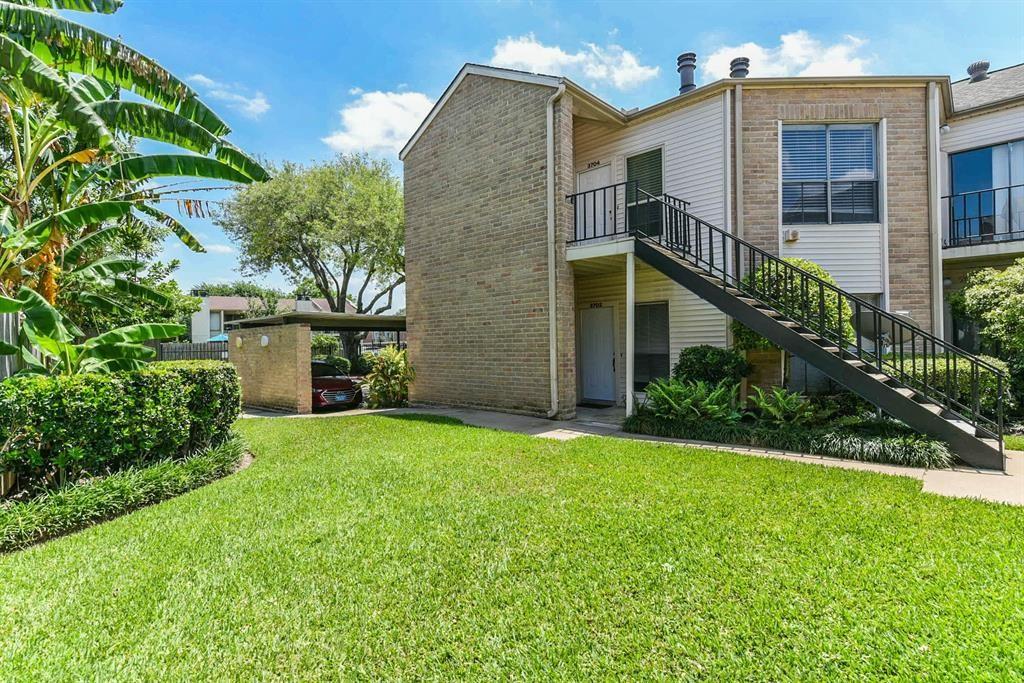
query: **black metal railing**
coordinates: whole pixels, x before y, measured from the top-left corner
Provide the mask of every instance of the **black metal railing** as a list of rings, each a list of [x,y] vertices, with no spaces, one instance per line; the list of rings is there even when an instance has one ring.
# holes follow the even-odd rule
[[[654,196],[640,189],[637,181],[627,181],[600,188],[581,192],[565,196],[573,206],[574,239],[569,242],[573,244],[598,239],[630,236],[634,234],[656,235],[662,228],[662,200],[682,210],[688,210],[689,202],[668,195]]]
[[[647,194],[647,199],[660,207],[662,229],[657,235],[636,235],[657,243],[704,271],[721,279],[722,288],[731,287],[768,305],[840,349],[845,358],[859,360],[925,397],[986,435],[999,439],[1002,448],[1004,393],[1008,388],[1007,379],[998,368],[914,325],[905,318],[886,311],[798,267],[679,208],[671,197],[660,198]],[[995,377],[995,388],[983,382],[983,370]]]
[[[1008,241],[1024,240],[1024,183],[1008,186],[945,196],[947,228],[944,244],[946,248],[976,245]]]

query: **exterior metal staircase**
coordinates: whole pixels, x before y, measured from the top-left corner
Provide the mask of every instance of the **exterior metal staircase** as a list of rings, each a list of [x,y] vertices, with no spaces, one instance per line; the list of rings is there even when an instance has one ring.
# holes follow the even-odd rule
[[[631,200],[620,205],[610,196],[613,209],[589,212],[602,226],[587,226],[587,212],[581,222],[578,207],[588,205],[578,194],[569,198],[577,208],[577,234],[601,237],[633,237],[635,255],[742,324],[802,359],[889,414],[917,430],[947,442],[961,461],[982,469],[1004,469],[1003,444],[1003,398],[1007,380],[997,368],[914,325],[905,318],[883,310],[689,213],[687,203],[668,195],[653,196],[634,186],[620,193]],[[995,411],[982,409],[983,383],[980,375],[984,370],[996,377]],[[607,193],[607,187],[592,192]]]

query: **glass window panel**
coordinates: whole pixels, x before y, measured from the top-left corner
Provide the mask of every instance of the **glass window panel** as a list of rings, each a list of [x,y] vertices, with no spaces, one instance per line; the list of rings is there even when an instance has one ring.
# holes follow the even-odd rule
[[[799,126],[784,126],[782,133],[782,172],[784,181],[809,180],[825,180],[827,171],[826,152],[826,130],[824,126],[817,127]]]
[[[648,304],[640,304],[635,307],[634,334],[634,390],[642,391],[651,380],[669,376],[669,318],[667,302]]]
[[[876,183],[871,181],[845,183],[833,182],[831,198],[832,218],[832,223],[872,223],[877,222],[877,200]]]
[[[822,224],[827,222],[827,202],[826,183],[787,183],[783,185],[783,224]]]
[[[874,126],[833,126],[828,128],[829,142],[829,179],[841,181],[862,180],[873,180],[875,176],[875,159]]]
[[[637,181],[640,189],[654,196],[659,196],[663,194],[662,166],[662,150],[659,148],[627,158],[626,163],[627,181]],[[632,197],[627,197],[627,201],[637,201]]]
[[[993,171],[992,148],[984,148],[951,155],[952,194],[960,194],[993,188]]]

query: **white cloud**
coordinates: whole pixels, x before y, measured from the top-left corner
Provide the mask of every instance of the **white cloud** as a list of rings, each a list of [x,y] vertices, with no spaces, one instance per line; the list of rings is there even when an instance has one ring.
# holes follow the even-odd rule
[[[572,54],[557,46],[544,45],[532,34],[518,37],[508,37],[495,44],[491,65],[539,73],[570,76],[582,76],[597,84],[609,84],[620,90],[629,90],[658,76],[659,67],[642,65],[636,54],[616,44],[610,44],[603,47],[593,43],[586,43],[584,48]]]
[[[374,91],[361,94],[355,101],[340,110],[342,128],[321,140],[332,149],[339,152],[373,152],[396,153],[403,147],[433,106],[433,101],[424,94],[416,92],[388,92]]]
[[[348,90],[348,94],[355,96],[362,94],[364,92],[362,88],[358,87],[353,87]]]
[[[805,29],[781,35],[778,46],[767,47],[751,42],[736,46],[724,46],[717,49],[699,63],[704,81],[728,77],[730,72],[729,64],[734,57],[746,57],[750,58],[750,77],[806,76],[832,76],[861,75],[867,73],[870,57],[862,53],[867,40],[850,35],[844,36],[840,41],[828,45],[813,37]]]
[[[262,92],[257,91],[251,95],[247,89],[237,84],[229,84],[217,81],[200,73],[187,77],[190,82],[204,89],[204,95],[209,98],[223,102],[230,108],[235,110],[252,119],[258,119],[272,107]]]
[[[231,254],[235,253],[235,249],[232,246],[223,244],[210,244],[205,246],[207,252],[215,254]]]

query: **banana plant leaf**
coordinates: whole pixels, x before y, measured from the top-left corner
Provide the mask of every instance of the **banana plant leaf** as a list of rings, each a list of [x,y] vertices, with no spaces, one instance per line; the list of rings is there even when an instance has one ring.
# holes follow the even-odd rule
[[[200,100],[194,90],[150,58],[111,37],[48,11],[0,1],[0,33],[18,36],[18,41],[47,64],[60,66],[61,70],[87,75],[131,90],[148,100],[172,110],[198,124],[215,135],[222,136],[230,132],[230,128]]]
[[[122,278],[113,278],[109,280],[109,284],[117,291],[135,298],[151,302],[161,306],[171,306],[172,300],[167,296],[154,289],[136,282]]]
[[[123,4],[123,0],[8,0],[14,4],[50,9],[67,10],[95,13],[112,14],[118,10]]]
[[[168,228],[191,250],[198,253],[205,253],[206,250],[196,237],[179,221],[161,210],[147,204],[140,204],[135,207],[137,211],[147,215],[155,219]]]
[[[71,342],[76,334],[80,334],[80,330],[65,321],[58,311],[51,306],[44,298],[32,289],[22,286],[18,292],[17,299],[21,304],[21,311],[24,316],[23,330],[42,338],[48,338],[62,342]]]
[[[63,232],[101,223],[119,218],[129,214],[134,206],[133,202],[125,201],[103,201],[94,203],[84,204],[47,216],[26,226],[26,231],[41,230],[57,223]]]
[[[201,156],[180,154],[156,154],[127,157],[97,172],[97,176],[107,180],[140,181],[158,177],[192,177],[216,180],[222,180],[244,184],[249,184],[254,180],[228,164],[216,159]]]
[[[90,76],[82,76],[72,80],[72,88],[79,96],[84,101],[88,102],[95,109],[96,103],[110,99],[117,91],[117,87],[114,85]]]
[[[114,240],[122,229],[121,225],[113,225],[93,232],[78,240],[64,251],[62,259],[65,268],[71,268],[80,263],[82,258],[88,254],[91,250],[96,249]]]
[[[150,360],[155,359],[157,355],[155,350],[141,344],[125,342],[118,342],[84,347],[81,359],[92,358],[103,360],[117,360],[121,359],[142,360]]]
[[[112,142],[112,137],[104,122],[54,70],[20,44],[0,33],[0,71],[14,78],[28,90],[38,95],[54,105],[57,109],[61,118],[77,130],[83,143],[93,144],[101,148],[109,147]],[[0,18],[4,14],[6,3],[0,3]]]
[[[142,323],[118,328],[92,338],[83,343],[83,348],[87,349],[116,344],[137,344],[148,341],[170,338],[183,334],[187,329],[184,325],[165,323]]]
[[[126,272],[136,272],[143,266],[140,262],[134,259],[113,256],[99,259],[65,270],[65,274],[86,278],[109,278]]]
[[[0,314],[13,313],[19,311],[23,305],[22,301],[4,296],[0,296]]]

